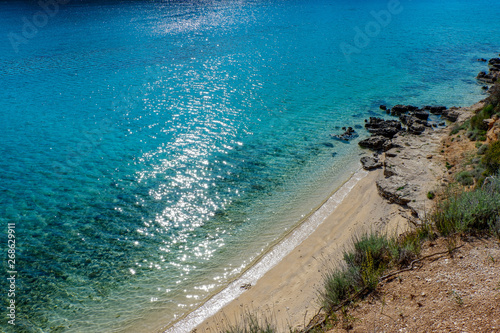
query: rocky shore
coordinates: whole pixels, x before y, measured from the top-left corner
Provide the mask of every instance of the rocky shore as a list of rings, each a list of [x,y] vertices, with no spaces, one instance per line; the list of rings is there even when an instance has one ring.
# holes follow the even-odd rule
[[[324,281],[320,273],[325,267],[325,256],[334,261],[342,258],[342,250],[350,244],[353,236],[367,231],[400,234],[421,223],[434,207],[434,202],[429,195],[448,185],[452,180],[453,165],[447,162],[461,159],[464,152],[475,145],[465,136],[450,142],[450,127],[453,123],[462,124],[482,109],[488,101],[484,100],[470,107],[463,107],[396,105],[390,108],[381,104],[380,109],[390,115],[390,119],[371,117],[365,120],[365,127],[371,135],[358,143],[369,152],[361,158],[361,163],[367,174],[345,197],[339,205],[323,223],[300,245],[293,250],[289,255],[254,284],[246,286],[243,294],[227,305],[216,315],[206,320],[193,331],[200,332],[219,332],[242,319],[247,313],[257,313],[273,319],[279,332],[292,328],[300,330],[317,310],[317,294]],[[331,136],[336,140],[349,141],[359,135],[354,128],[346,126],[341,134]],[[487,138],[500,135],[500,121],[496,119],[486,119],[488,125]],[[490,93],[499,88],[488,88]]]
[[[398,204],[409,209],[414,218],[423,217],[431,208],[426,194],[434,188],[436,179],[445,172],[444,162],[437,152],[441,149],[441,141],[448,131],[439,118],[435,121],[428,121],[429,112],[438,112],[442,115],[446,114],[447,121],[457,121],[462,122],[471,117],[476,111],[482,107],[484,103],[479,103],[471,107],[448,109],[444,107],[425,107],[421,109],[410,106],[395,106],[401,120],[385,120],[373,117],[366,121],[366,128],[371,132],[372,136],[360,142],[360,146],[374,151],[373,156],[365,156],[360,159],[364,169],[371,170],[382,167],[384,178],[376,182],[378,193],[392,203]]]
[[[365,170],[383,169],[384,178],[376,182],[378,193],[390,202],[398,204],[410,210],[415,222],[426,215],[431,209],[427,195],[435,187],[436,179],[448,180],[443,176],[447,171],[444,165],[443,158],[436,154],[440,149],[444,135],[448,133],[447,125],[457,122],[462,124],[486,105],[484,100],[472,106],[463,108],[440,106],[427,106],[419,107],[411,105],[396,105],[391,108],[381,104],[380,109],[391,115],[400,118],[387,120],[379,117],[371,117],[365,120],[365,127],[372,136],[359,142],[359,146],[374,151],[373,156],[365,156],[361,158],[361,164]],[[477,79],[486,83],[492,84],[500,78],[500,58],[494,58],[488,61],[490,73],[480,72]],[[496,119],[488,119],[488,129],[492,129],[498,123]],[[498,84],[489,88],[490,95],[494,93],[494,89],[498,89]],[[494,136],[500,129],[487,132],[488,136]],[[437,116],[430,120],[431,115]]]

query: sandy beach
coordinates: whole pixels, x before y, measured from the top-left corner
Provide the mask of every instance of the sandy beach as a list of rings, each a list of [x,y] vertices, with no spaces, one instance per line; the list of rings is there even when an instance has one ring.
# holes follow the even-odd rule
[[[202,322],[192,331],[199,332],[221,332],[230,325],[240,321],[248,312],[271,320],[281,332],[288,332],[290,328],[299,329],[305,326],[321,307],[318,301],[318,293],[322,286],[324,273],[330,268],[340,264],[345,247],[350,246],[353,236],[372,231],[396,235],[410,229],[411,222],[415,223],[418,214],[422,216],[432,208],[432,202],[426,198],[427,191],[435,189],[440,180],[444,179],[446,172],[439,152],[442,147],[442,141],[448,132],[447,127],[436,130],[430,130],[421,135],[403,135],[393,140],[396,147],[383,154],[382,161],[386,167],[367,172],[366,176],[359,180],[326,219],[317,227],[315,231],[278,263],[268,271],[253,285],[238,285],[233,283],[229,288],[240,288],[239,296],[224,306],[218,312]],[[398,186],[398,181],[414,186],[411,203],[406,206],[394,203],[380,195],[380,185],[387,186],[387,165],[394,172],[404,174],[403,177],[393,177],[395,183],[388,185],[393,187]],[[478,104],[469,108],[460,108],[460,118],[464,119],[470,115],[469,111],[482,106]],[[189,324],[189,315],[185,320]]]
[[[263,314],[277,322],[281,331],[288,331],[288,327],[301,327],[306,322],[318,311],[319,307],[317,295],[322,283],[322,272],[325,272],[328,266],[336,265],[342,256],[342,250],[349,245],[353,235],[371,230],[384,231],[391,233],[405,230],[407,226],[407,211],[395,204],[390,204],[384,199],[378,195],[375,182],[383,176],[382,170],[376,170],[368,174],[365,178],[361,179],[342,202],[326,220],[317,228],[315,232],[296,248],[277,265],[268,272],[253,286],[225,307],[214,316],[203,322],[195,331],[200,332],[220,332],[228,322],[233,323],[247,311],[257,314]]]

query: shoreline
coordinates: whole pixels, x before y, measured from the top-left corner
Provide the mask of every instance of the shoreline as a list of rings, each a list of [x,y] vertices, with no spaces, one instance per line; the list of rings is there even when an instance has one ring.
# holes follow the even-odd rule
[[[253,286],[264,276],[278,265],[289,255],[315,232],[332,212],[339,206],[362,179],[370,174],[361,168],[358,168],[355,172],[350,175],[334,192],[299,223],[274,244],[264,253],[259,257],[245,270],[225,287],[212,295],[197,308],[187,313],[178,320],[161,330],[161,332],[170,333],[178,333],[196,330],[198,326],[215,315]]]
[[[238,296],[225,305],[218,304],[221,308],[194,327],[187,322],[179,322],[178,330],[168,330],[164,332],[173,333],[194,331],[214,333],[221,331],[228,326],[242,320],[245,314],[250,313],[271,318],[278,326],[279,332],[287,332],[290,326],[295,328],[304,326],[320,307],[317,303],[317,296],[323,280],[324,267],[333,268],[342,258],[342,250],[350,245],[353,236],[364,232],[379,222],[376,230],[384,230],[389,233],[398,230],[405,231],[407,223],[401,208],[397,205],[387,203],[377,192],[375,182],[383,177],[382,169],[369,172],[365,172],[366,176],[359,180],[329,215],[299,245],[294,248],[247,290],[241,288],[240,284],[234,283],[227,287],[241,290]],[[391,220],[379,221],[383,215],[392,215]],[[184,320],[190,320],[189,315]]]
[[[343,250],[350,245],[354,236],[371,231],[397,235],[407,231],[418,219],[418,215],[423,216],[432,204],[426,196],[427,192],[435,189],[439,180],[444,178],[447,172],[438,153],[450,127],[436,129],[432,128],[422,133],[396,136],[392,141],[396,144],[382,154],[380,167],[370,171],[362,171],[367,174],[358,180],[342,199],[304,240],[299,243],[266,271],[253,283],[242,278],[231,283],[225,290],[233,290],[234,299],[223,303],[217,301],[215,296],[204,303],[202,307],[216,306],[216,310],[206,311],[204,320],[192,312],[164,332],[219,332],[244,320],[246,314],[254,314],[261,318],[270,320],[276,324],[279,332],[288,332],[291,328],[298,329],[307,325],[308,321],[321,307],[318,303],[318,294],[323,282],[323,275],[327,270],[336,267],[342,259]],[[403,204],[386,195],[384,186],[393,188],[393,192],[397,192],[402,188],[399,183],[401,179],[412,187],[413,194],[409,194],[410,204]],[[482,104],[478,103],[467,107],[452,109],[460,123]],[[403,176],[392,177],[387,172],[411,173]],[[317,210],[319,211],[335,196],[336,192]],[[405,199],[404,190],[398,197]],[[417,179],[417,191],[413,183]],[[304,223],[298,226],[296,231],[300,230]],[[267,255],[272,255],[274,246]]]

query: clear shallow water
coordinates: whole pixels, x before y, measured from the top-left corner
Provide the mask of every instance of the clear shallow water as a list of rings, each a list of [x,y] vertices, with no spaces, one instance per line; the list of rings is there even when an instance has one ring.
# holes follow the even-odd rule
[[[40,8],[36,3],[0,1],[0,31],[4,42],[0,44],[0,179],[1,217],[5,232],[7,222],[17,223],[18,328],[27,332],[153,330],[171,322],[227,283],[321,202],[355,170],[360,152],[355,141],[348,145],[330,140],[329,133],[339,133],[341,126],[362,125],[365,117],[379,114],[378,105],[396,103],[467,105],[481,99],[481,90],[473,78],[485,65],[474,60],[479,57],[493,57],[500,47],[499,3],[488,1],[401,2],[403,10],[348,62],[340,50],[341,43],[354,43],[355,29],[374,20],[369,11],[387,9],[387,1],[294,1],[201,1],[195,2],[71,1],[14,52],[7,33],[22,34],[24,16],[30,21]]]

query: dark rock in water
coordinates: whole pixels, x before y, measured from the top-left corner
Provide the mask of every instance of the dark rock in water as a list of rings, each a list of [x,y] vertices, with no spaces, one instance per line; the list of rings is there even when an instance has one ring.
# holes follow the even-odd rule
[[[430,113],[439,115],[443,113],[447,108],[446,106],[426,106],[422,109],[424,110],[428,110]]]
[[[358,124],[353,127],[356,129],[360,129],[364,128],[360,125]]]
[[[487,73],[483,71],[479,73],[476,78],[480,81],[492,84],[496,81],[499,75],[498,72],[491,73],[493,72]]]
[[[387,120],[380,118],[374,117],[370,117],[369,120],[365,120],[365,128],[369,131],[387,127],[394,127],[398,129],[402,128],[400,123],[396,120]]]
[[[401,123],[407,126],[409,126],[418,120],[417,119],[417,118],[413,116],[405,114],[399,116]]]
[[[386,111],[387,110],[387,106],[385,105],[381,105],[378,107],[382,110]]]
[[[488,64],[491,65],[500,64],[500,58],[493,58],[489,60]]]
[[[413,115],[406,114],[400,116],[400,120],[403,124],[407,126],[407,131],[414,134],[419,134],[423,132],[422,127],[430,127],[430,126],[427,121],[428,120],[423,120],[418,118]]]
[[[332,148],[335,146],[331,143],[321,143],[325,146],[328,147]]]
[[[487,62],[487,59],[483,58],[479,58],[478,60],[477,58],[477,61],[482,62]]]
[[[364,158],[363,156],[360,160],[364,169],[367,170],[371,170],[379,168],[383,165],[381,164],[383,163],[379,162],[378,158],[365,156]]]
[[[381,136],[373,136],[371,137],[366,139],[359,142],[360,147],[376,150],[378,150],[382,149],[384,145],[389,139],[385,137]]]
[[[332,138],[344,141],[348,141],[358,136],[355,130],[351,127],[345,128],[347,127],[342,127],[342,130],[346,131],[343,134],[339,135],[331,135]]]
[[[376,130],[371,133],[374,135],[380,135],[390,139],[394,137],[395,135],[401,131],[402,130],[395,128],[397,127],[384,127],[386,128],[381,128]]]
[[[365,128],[373,135],[380,135],[389,138],[393,138],[396,134],[402,130],[401,124],[395,120],[385,120],[381,118],[370,117],[369,121],[365,124]]]
[[[338,154],[335,152],[334,152],[332,153],[332,157],[334,157]]]
[[[411,114],[415,117],[419,119],[427,121],[429,114],[425,111],[415,111]]]
[[[441,126],[445,126],[447,124],[444,122],[442,122],[437,125]]]
[[[373,135],[381,135],[391,139],[399,132],[402,130],[401,123],[396,120],[385,120],[381,118],[371,117],[370,116],[370,120],[365,124],[365,128]]]
[[[396,116],[412,111],[418,110],[418,107],[410,105],[395,105],[391,110],[391,115]]]
[[[484,90],[488,90],[490,88],[487,86],[482,86],[483,91]]]

